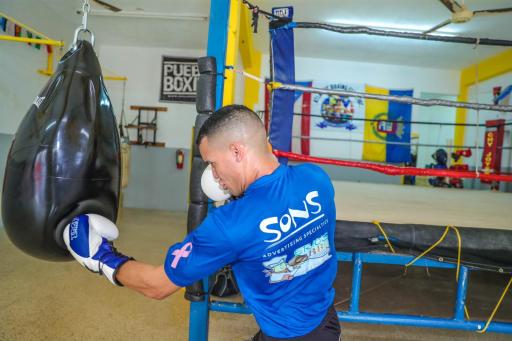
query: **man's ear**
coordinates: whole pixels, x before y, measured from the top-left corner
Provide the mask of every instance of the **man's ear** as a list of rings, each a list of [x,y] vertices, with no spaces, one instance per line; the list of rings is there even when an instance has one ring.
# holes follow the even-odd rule
[[[239,143],[235,142],[229,145],[229,149],[232,154],[234,157],[236,162],[241,162],[245,156],[245,146]]]

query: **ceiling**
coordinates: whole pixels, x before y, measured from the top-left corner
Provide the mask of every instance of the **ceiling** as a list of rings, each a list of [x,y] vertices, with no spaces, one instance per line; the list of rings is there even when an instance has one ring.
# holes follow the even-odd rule
[[[504,50],[506,48],[468,45],[360,35],[345,35],[313,29],[295,29],[295,43],[296,55],[311,57],[422,66],[436,68],[459,69]],[[402,28],[406,30],[425,30],[449,18],[451,13],[437,0],[252,0],[251,2],[268,11],[274,6],[294,5],[295,21],[307,21],[374,26],[385,28]],[[145,18],[123,18],[92,16],[89,19],[89,26],[94,32],[98,44],[193,49],[204,49],[207,42],[208,20],[151,19]],[[105,0],[125,11],[158,13],[182,16],[209,17],[210,0]],[[493,16],[474,17],[470,22],[459,24],[452,24],[442,28],[441,32],[454,35],[512,40],[512,12]],[[80,16],[75,14],[77,9],[81,7],[82,0],[42,0],[63,19],[77,26],[80,24]],[[512,0],[457,0],[464,3],[472,10],[508,7],[512,7]],[[268,37],[266,20],[262,17],[255,43],[265,53],[268,49]],[[94,5],[95,10],[102,8]]]

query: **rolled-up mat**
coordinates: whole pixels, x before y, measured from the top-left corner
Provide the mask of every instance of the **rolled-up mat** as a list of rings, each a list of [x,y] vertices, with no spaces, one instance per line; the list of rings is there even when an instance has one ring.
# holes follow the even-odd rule
[[[66,53],[61,60],[55,73],[33,103],[18,128],[7,159],[2,197],[2,208],[3,222],[8,236],[15,245],[26,253],[42,259],[58,261],[72,259],[62,240],[62,232],[65,226],[74,216],[84,213],[97,213],[115,222],[117,214],[120,180],[120,145],[113,109],[103,80],[99,63],[92,45],[86,41],[79,41],[76,46]]]

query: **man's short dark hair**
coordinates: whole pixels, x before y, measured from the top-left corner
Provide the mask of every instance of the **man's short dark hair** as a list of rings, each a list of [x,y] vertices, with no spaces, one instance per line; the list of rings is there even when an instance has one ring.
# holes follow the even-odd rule
[[[204,137],[211,137],[222,131],[231,125],[235,125],[238,123],[242,123],[247,124],[248,122],[263,125],[258,115],[246,106],[233,104],[234,105],[228,105],[221,108],[216,111],[204,122],[197,135],[196,144],[199,145]]]

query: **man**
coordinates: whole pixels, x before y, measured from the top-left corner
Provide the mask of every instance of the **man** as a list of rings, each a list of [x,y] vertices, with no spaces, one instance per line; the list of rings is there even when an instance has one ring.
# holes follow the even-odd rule
[[[334,233],[336,216],[333,187],[327,175],[317,166],[306,164],[295,166],[281,166],[268,147],[264,126],[258,116],[248,108],[240,105],[229,105],[215,112],[204,124],[198,133],[197,142],[202,158],[212,166],[213,174],[220,184],[237,199],[210,212],[198,228],[187,236],[184,241],[170,247],[164,265],[156,267],[133,260],[116,252],[106,239],[112,240],[117,236],[115,226],[102,217],[91,215],[77,216],[65,231],[65,240],[75,258],[91,270],[105,274],[113,283],[133,289],[151,298],[163,299],[177,290],[213,273],[226,264],[231,264],[241,291],[261,329],[252,340],[338,340],[340,336],[339,323],[333,306],[334,292],[332,285],[336,275],[337,263],[334,244]]]

